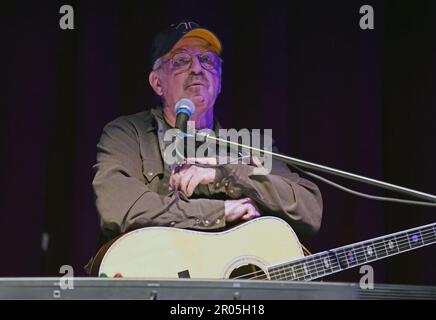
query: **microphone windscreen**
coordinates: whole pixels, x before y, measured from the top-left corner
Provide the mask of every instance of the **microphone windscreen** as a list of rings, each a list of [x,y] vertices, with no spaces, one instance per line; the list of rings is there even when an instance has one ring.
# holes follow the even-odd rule
[[[189,99],[183,98],[178,101],[175,106],[176,115],[177,115],[181,112],[182,112],[186,113],[190,118],[195,112],[195,104]]]

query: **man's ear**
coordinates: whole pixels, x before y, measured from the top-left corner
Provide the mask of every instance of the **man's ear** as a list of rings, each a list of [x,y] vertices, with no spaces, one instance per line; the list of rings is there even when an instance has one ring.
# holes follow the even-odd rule
[[[151,71],[149,75],[149,82],[151,86],[155,92],[158,96],[162,96],[163,94],[163,90],[161,86],[160,80],[156,71]]]

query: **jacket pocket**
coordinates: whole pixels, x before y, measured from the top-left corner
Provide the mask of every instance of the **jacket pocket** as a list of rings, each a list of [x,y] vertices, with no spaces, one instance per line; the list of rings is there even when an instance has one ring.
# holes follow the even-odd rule
[[[162,162],[151,158],[144,158],[142,162],[143,168],[143,174],[145,178],[149,184],[153,181],[157,181],[159,180],[154,178],[159,177],[163,177],[163,167]]]

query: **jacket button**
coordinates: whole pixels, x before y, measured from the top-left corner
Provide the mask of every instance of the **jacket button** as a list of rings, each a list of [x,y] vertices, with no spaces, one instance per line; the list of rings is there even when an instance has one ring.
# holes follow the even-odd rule
[[[170,224],[171,227],[174,227],[176,223],[175,221],[171,221]]]
[[[221,220],[219,219],[217,219],[216,222],[216,224],[220,224]]]
[[[209,220],[204,220],[204,225],[207,226],[209,225]]]
[[[153,175],[153,172],[149,171],[151,172],[148,172],[148,175],[151,176]]]

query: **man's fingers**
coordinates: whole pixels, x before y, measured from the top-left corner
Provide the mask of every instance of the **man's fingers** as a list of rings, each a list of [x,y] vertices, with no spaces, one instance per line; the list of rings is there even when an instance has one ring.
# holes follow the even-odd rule
[[[190,181],[195,173],[195,167],[192,167],[190,168],[181,174],[181,176],[178,190],[179,190],[185,193],[185,195],[188,195],[187,188]]]
[[[174,172],[174,169],[173,172],[171,174],[169,181],[169,186],[170,190],[176,190],[178,189],[179,179],[180,181],[180,176],[179,174]]]
[[[254,213],[254,209],[252,205],[250,204],[244,204],[245,208],[246,208],[246,212],[242,217],[243,220],[250,220],[252,216],[253,218]]]
[[[243,220],[250,220],[255,218],[259,216],[260,216],[260,214],[257,210],[257,208],[253,205],[251,201],[249,202],[251,203],[245,202],[245,205],[247,209],[247,213],[244,215],[242,217]]]
[[[199,185],[203,178],[201,175],[193,175],[191,179],[190,178],[189,183],[186,189],[186,194],[187,196],[191,196],[193,193],[196,187]]]
[[[250,198],[242,198],[244,199],[232,200],[225,200],[225,209],[226,221],[231,222],[240,219],[246,221],[253,219],[260,216],[260,214],[257,208],[253,202]]]
[[[169,189],[172,190],[180,190],[180,186],[181,180],[184,175],[184,174],[191,166],[187,164],[182,164],[173,169],[169,180]]]
[[[258,213],[248,213],[244,215],[240,218],[243,220],[247,221],[251,220],[260,216]]]
[[[184,165],[175,169],[172,173],[169,180],[169,190],[179,190],[184,192],[188,196],[192,195],[196,187],[200,184],[205,184],[211,182],[215,179],[215,169],[192,166],[188,164],[184,164]],[[195,177],[194,181],[192,179]]]

